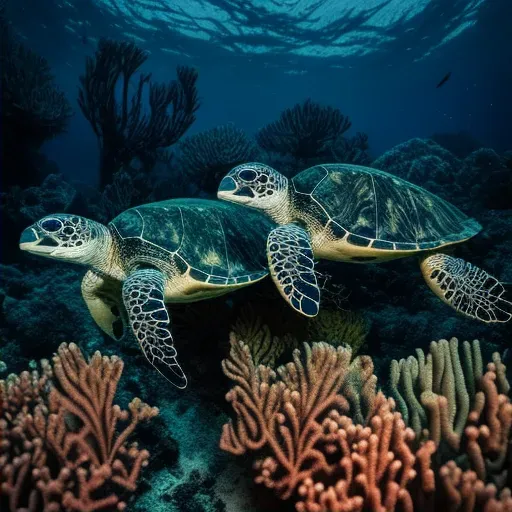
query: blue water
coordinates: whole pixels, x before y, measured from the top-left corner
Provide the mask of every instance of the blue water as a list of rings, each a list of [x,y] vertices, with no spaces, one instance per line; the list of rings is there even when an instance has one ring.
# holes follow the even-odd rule
[[[354,435],[343,420],[378,430],[377,388],[393,399],[394,436],[388,450],[400,463],[401,498],[391,506],[390,468],[380,470],[377,486],[388,500],[381,510],[413,510],[487,510],[491,493],[505,510],[511,510],[512,408],[506,383],[512,331],[512,129],[512,2],[505,0],[0,0],[2,110],[0,313],[0,439],[0,509],[10,511],[97,510],[231,512],[359,510],[353,496],[363,497],[362,510],[379,510],[360,480],[350,482],[345,498],[335,484],[345,479],[342,443],[326,434]],[[125,452],[103,438],[123,435],[122,420],[109,431],[111,404],[98,389],[111,378],[92,373],[68,386],[57,368],[81,352],[83,367],[96,351],[125,362],[114,402],[126,409],[134,396],[155,407],[121,446],[136,440],[141,463],[128,485],[120,474],[134,465]],[[106,83],[123,54],[117,45],[124,44],[142,57],[123,89],[123,76]],[[275,415],[262,419],[248,403],[269,385],[275,394]],[[323,407],[308,413],[297,396],[316,404],[315,384],[330,382],[346,362]],[[417,451],[435,441],[436,453],[430,460],[436,489],[427,490]],[[153,85],[166,83],[170,103],[157,124],[150,104]],[[427,398],[422,354],[433,354],[434,389],[441,420]],[[446,482],[453,463],[466,473],[467,489],[452,476],[462,504],[454,507]],[[432,252],[415,253],[419,246],[443,254],[447,282],[423,265]],[[402,473],[406,459],[396,443],[406,426],[415,475]],[[355,474],[365,474],[354,453],[367,445],[361,430],[350,442]],[[62,426],[72,449],[65,453],[51,435],[51,420]],[[12,376],[28,369],[39,371],[34,393]],[[300,439],[315,435],[314,454],[299,463]],[[85,492],[101,464],[113,471]],[[235,193],[219,206],[216,190],[227,173],[220,190]],[[45,365],[55,354],[53,376],[43,376]],[[45,493],[47,479],[58,481],[61,488]],[[500,439],[499,447],[487,441],[487,427]],[[305,368],[303,384],[294,384],[294,372]],[[31,417],[38,417],[46,427],[35,432]],[[468,417],[486,395],[482,414]],[[347,241],[343,248],[328,246],[335,237]],[[112,59],[100,68],[102,47]],[[472,427],[480,428],[476,452]],[[479,487],[495,484],[485,497]],[[500,392],[500,414],[492,416]],[[117,359],[102,364],[119,370]],[[182,72],[189,83],[174,83]]]

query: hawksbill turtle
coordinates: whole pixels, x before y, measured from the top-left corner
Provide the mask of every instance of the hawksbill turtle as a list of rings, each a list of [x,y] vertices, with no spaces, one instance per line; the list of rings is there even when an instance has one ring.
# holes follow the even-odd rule
[[[158,371],[179,388],[187,387],[187,379],[178,361],[169,326],[170,320],[165,303],[186,303],[218,296],[261,280],[269,274],[266,252],[266,241],[270,232],[278,227],[272,220],[256,211],[249,211],[241,206],[215,200],[193,199],[174,199],[138,206],[121,213],[106,226],[78,215],[54,214],[46,216],[22,232],[19,247],[29,253],[84,265],[89,268],[82,281],[82,295],[93,318],[100,328],[111,337],[118,338],[120,318],[129,324],[147,359]]]
[[[439,298],[462,314],[486,322],[506,322],[512,318],[512,303],[505,299],[503,285],[485,271],[461,259],[444,253],[445,248],[469,239],[481,231],[480,224],[446,201],[418,186],[385,172],[368,167],[346,164],[317,165],[301,172],[290,180],[269,166],[259,163],[247,163],[235,167],[220,182],[217,198],[251,207],[264,212],[280,226],[270,233],[267,241],[270,267],[274,280],[280,284],[280,293],[295,307],[300,293],[294,285],[305,275],[291,248],[298,245],[312,250],[315,258],[358,263],[377,262],[415,255],[419,255],[421,271],[429,287]],[[314,304],[318,309],[319,291],[317,288],[306,305]],[[311,315],[315,314],[315,310],[305,312]]]

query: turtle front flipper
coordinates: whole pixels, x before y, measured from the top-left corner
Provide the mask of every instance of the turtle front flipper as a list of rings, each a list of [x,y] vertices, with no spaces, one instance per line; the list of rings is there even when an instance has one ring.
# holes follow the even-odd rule
[[[120,339],[123,335],[123,309],[121,297],[121,283],[116,280],[90,269],[85,275],[82,281],[81,286],[82,296],[94,321],[106,334],[115,339]]]
[[[445,302],[461,313],[487,323],[496,322],[508,322],[512,317],[512,303],[503,298],[505,290],[502,284],[496,279],[483,270],[462,259],[438,253],[426,257],[421,262],[421,269],[426,282],[435,294]]]
[[[157,269],[141,269],[131,274],[124,282],[122,293],[124,303],[132,330],[144,354],[150,363],[166,378],[175,386],[183,390],[187,385],[187,379],[177,360],[177,352],[174,346],[169,326],[170,320],[164,301],[165,276]]]
[[[312,317],[318,314],[320,302],[320,293],[314,268],[314,258],[309,235],[305,229],[293,224],[288,224],[277,227],[270,232],[267,241],[267,255],[272,278],[282,296],[294,309],[305,316]]]

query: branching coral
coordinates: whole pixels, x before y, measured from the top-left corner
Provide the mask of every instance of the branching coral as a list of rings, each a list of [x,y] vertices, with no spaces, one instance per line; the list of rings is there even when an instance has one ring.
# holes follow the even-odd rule
[[[452,461],[442,466],[442,455],[433,439],[421,443],[412,429],[407,427],[393,400],[376,391],[376,380],[370,358],[358,358],[350,365],[350,350],[321,343],[304,346],[304,352],[294,351],[294,361],[275,370],[263,365],[256,367],[251,358],[249,348],[232,337],[230,357],[223,362],[223,370],[237,385],[226,395],[237,414],[236,422],[224,425],[220,445],[222,449],[238,455],[253,451],[257,453],[255,481],[273,489],[281,499],[294,498],[298,512],[316,512],[422,510],[485,510],[512,511],[512,497],[506,483],[512,421],[512,405],[508,396],[499,393],[498,386],[507,390],[504,368],[497,354],[478,383],[482,391],[475,392],[475,406],[468,415],[464,435],[467,456],[463,467]],[[365,413],[356,414],[355,404],[365,404]],[[447,381],[444,389],[456,385]]]
[[[365,341],[371,325],[365,317],[358,313],[348,311],[340,310],[333,311],[329,310],[321,310],[318,315],[309,321],[308,329],[309,331],[309,339],[313,341],[324,341],[335,346],[344,344],[351,347],[353,354],[357,353]]]
[[[296,348],[298,344],[297,340],[290,335],[286,335],[281,338],[276,336],[272,336],[269,326],[264,324],[260,316],[256,314],[252,308],[245,308],[241,312],[232,327],[232,331],[235,338],[243,342],[249,348],[252,360],[256,366],[262,364],[273,367],[282,354],[287,350],[291,351]]]
[[[136,90],[130,100],[129,90],[130,80],[147,58],[147,54],[132,43],[101,39],[94,58],[87,58],[85,74],[80,77],[81,86],[78,101],[84,115],[91,125],[98,139],[100,146],[100,180],[102,188],[112,182],[112,177],[124,165],[128,165],[136,157],[148,167],[153,167],[157,157],[157,150],[175,144],[195,120],[195,113],[199,106],[197,95],[196,83],[198,76],[197,71],[188,67],[177,67],[178,80],[162,85],[150,83],[151,74],[140,74]],[[149,115],[144,113],[142,97],[144,86],[149,83]],[[116,88],[121,77],[121,97],[119,102],[116,96]]]
[[[189,137],[179,144],[180,154],[180,163],[184,173],[203,190],[211,194],[215,194],[222,177],[236,165],[256,159],[258,152],[257,146],[242,130],[235,128],[232,124],[213,128]]]
[[[318,104],[309,99],[304,102],[296,105],[292,108],[284,110],[278,120],[262,128],[257,134],[257,141],[260,146],[268,151],[275,152],[283,155],[288,154],[299,160],[305,160],[328,155],[331,145],[340,138],[351,126],[350,120],[335,108]]]
[[[329,451],[322,451],[318,445],[323,443],[324,421],[332,410],[348,413],[355,401],[359,410],[365,409],[371,413],[382,398],[376,399],[373,366],[350,363],[351,350],[341,347],[335,348],[323,343],[305,344],[304,359],[298,349],[294,351],[294,361],[279,368],[277,374],[268,366],[261,365],[256,367],[251,357],[248,346],[235,340],[232,335],[230,358],[223,361],[223,372],[238,384],[227,394],[227,399],[238,413],[236,423],[224,425],[220,447],[237,455],[250,451],[265,449],[273,454],[258,459],[255,466],[258,474],[256,481],[276,490],[284,498],[290,497],[301,482],[312,475],[329,467],[328,459]]]
[[[25,372],[18,376],[12,375],[5,381],[0,381],[0,471],[2,479],[0,500],[11,512],[60,511],[90,512],[97,510],[121,510],[126,507],[121,494],[135,491],[137,479],[143,466],[147,465],[149,453],[138,448],[136,443],[129,444],[128,439],[139,422],[148,420],[157,414],[158,410],[143,403],[136,397],[129,405],[129,412],[112,403],[123,368],[123,362],[117,357],[103,357],[97,351],[88,363],[75,344],[62,344],[53,360],[53,367],[46,361],[42,362],[42,374]],[[120,430],[120,422],[127,424]]]

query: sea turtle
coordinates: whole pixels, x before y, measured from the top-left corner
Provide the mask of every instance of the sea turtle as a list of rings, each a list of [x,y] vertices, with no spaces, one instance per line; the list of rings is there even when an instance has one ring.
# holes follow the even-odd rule
[[[119,324],[119,316],[126,318],[146,357],[154,367],[180,389],[186,387],[187,379],[178,362],[169,327],[170,319],[164,303],[186,303],[218,296],[258,281],[268,275],[266,248],[267,237],[276,224],[266,216],[256,211],[249,211],[241,206],[215,200],[189,199],[175,199],[134,207],[120,214],[106,226],[78,215],[56,214],[46,216],[22,232],[20,240],[20,248],[34,254],[90,266],[82,282],[82,294],[93,318],[102,330],[116,339],[115,326]]]
[[[218,198],[262,210],[281,227],[271,232],[267,242],[270,267],[274,280],[281,283],[280,292],[286,298],[292,295],[296,261],[286,255],[289,247],[298,244],[312,249],[315,258],[359,263],[378,262],[413,255],[419,255],[421,271],[428,285],[439,298],[461,313],[485,322],[506,322],[512,318],[512,303],[504,298],[504,288],[500,282],[483,270],[459,258],[443,253],[445,248],[473,237],[481,230],[480,224],[467,216],[454,206],[422,188],[390,174],[373,168],[347,164],[317,165],[301,172],[290,180],[269,166],[259,163],[247,163],[235,167],[221,181],[218,191]]]

